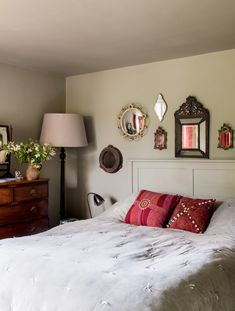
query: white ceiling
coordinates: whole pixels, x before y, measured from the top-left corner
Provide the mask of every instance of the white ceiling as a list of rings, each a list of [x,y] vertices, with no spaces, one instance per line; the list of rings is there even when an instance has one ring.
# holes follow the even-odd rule
[[[235,0],[0,0],[0,62],[35,69],[69,75],[96,71],[113,68],[193,55],[215,51],[235,48]]]

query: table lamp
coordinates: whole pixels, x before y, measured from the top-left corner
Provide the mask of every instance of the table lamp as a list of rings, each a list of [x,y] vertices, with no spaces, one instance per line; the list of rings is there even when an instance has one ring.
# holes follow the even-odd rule
[[[92,214],[89,201],[89,196],[92,195],[93,195],[93,202],[95,206],[99,206],[103,204],[105,201],[103,197],[98,194],[93,192],[89,192],[87,195],[87,202],[90,216],[92,219]]]
[[[55,147],[60,147],[61,170],[60,191],[60,220],[65,220],[65,159],[66,157],[65,148],[70,147],[80,147],[87,146],[87,141],[83,118],[80,114],[70,113],[45,113],[44,116],[42,126],[40,139],[40,143],[43,144],[48,143]]]

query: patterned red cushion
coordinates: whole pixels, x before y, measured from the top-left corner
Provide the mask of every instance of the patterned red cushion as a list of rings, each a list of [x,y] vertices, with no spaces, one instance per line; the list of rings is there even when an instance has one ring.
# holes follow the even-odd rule
[[[157,193],[145,190],[141,190],[137,197],[135,201],[130,208],[125,218],[125,222],[130,224],[139,225],[159,227],[163,227],[166,223],[170,217],[170,216],[180,197],[177,195],[172,195]]]
[[[214,199],[197,199],[182,197],[180,201],[176,207],[167,226],[169,228],[180,229],[197,233],[203,233],[206,229],[208,225],[214,210],[213,208],[215,201]]]

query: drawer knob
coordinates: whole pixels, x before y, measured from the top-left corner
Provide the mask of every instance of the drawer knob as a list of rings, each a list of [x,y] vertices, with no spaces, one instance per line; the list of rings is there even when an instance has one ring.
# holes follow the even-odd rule
[[[32,208],[31,206],[30,212],[34,213],[37,212],[37,208],[38,207],[34,206]]]
[[[30,194],[31,196],[35,196],[36,195],[36,191],[33,187],[33,189],[31,189]]]

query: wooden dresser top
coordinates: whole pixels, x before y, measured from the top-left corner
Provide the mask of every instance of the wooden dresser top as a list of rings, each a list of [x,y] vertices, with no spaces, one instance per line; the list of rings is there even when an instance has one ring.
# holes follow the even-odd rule
[[[1,178],[0,181],[0,187],[13,187],[21,185],[25,185],[35,183],[35,184],[49,181],[49,179],[47,178],[41,178],[36,180],[30,181],[29,181],[25,179],[20,180],[16,181],[13,181],[1,182]]]

